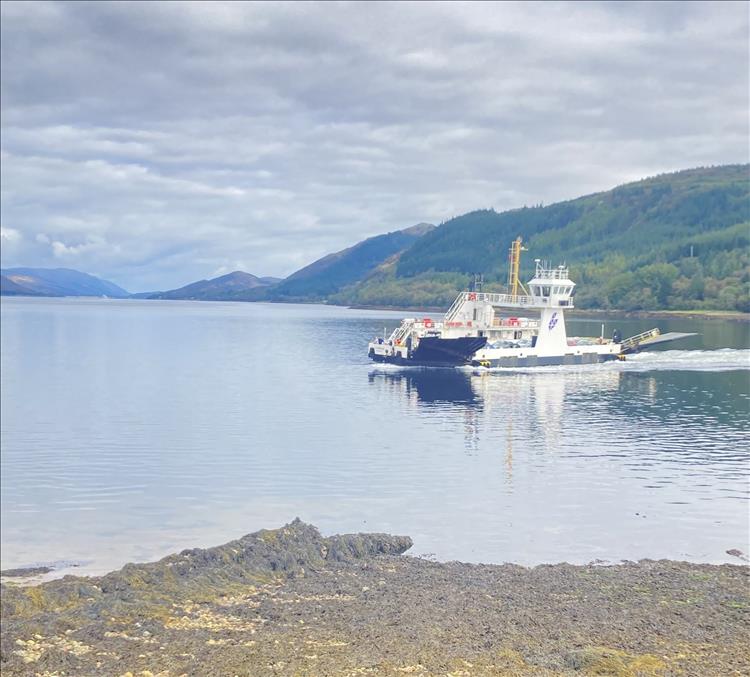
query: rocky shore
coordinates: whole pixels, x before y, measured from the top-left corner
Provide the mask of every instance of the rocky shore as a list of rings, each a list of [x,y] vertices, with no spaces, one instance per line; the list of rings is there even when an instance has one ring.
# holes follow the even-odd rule
[[[747,565],[705,565],[668,561],[645,561],[614,566],[547,565],[532,567],[438,563],[401,555],[411,546],[410,538],[371,533],[323,538],[315,527],[296,521],[280,529],[259,531],[217,548],[188,550],[149,564],[130,565],[100,578],[68,577],[34,586],[2,585],[1,674],[6,675],[143,675],[416,675],[468,676],[473,675],[700,675],[750,675],[750,594]]]

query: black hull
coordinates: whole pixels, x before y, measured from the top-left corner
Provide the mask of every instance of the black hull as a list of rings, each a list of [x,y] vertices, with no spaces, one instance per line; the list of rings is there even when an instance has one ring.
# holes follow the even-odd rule
[[[425,337],[420,340],[418,347],[406,357],[400,355],[378,355],[371,351],[370,356],[374,361],[405,366],[435,366],[452,367],[470,364],[473,356],[477,351],[484,347],[487,341],[486,337],[462,337],[449,339],[437,337]]]

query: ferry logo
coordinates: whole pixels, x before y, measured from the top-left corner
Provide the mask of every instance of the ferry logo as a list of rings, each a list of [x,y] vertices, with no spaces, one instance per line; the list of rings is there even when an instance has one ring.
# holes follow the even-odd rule
[[[552,331],[556,325],[558,321],[558,313],[554,312],[548,324],[548,331]]]

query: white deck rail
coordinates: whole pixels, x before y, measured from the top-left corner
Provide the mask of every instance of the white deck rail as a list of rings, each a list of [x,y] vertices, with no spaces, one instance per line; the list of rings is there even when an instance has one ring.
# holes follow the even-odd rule
[[[485,302],[494,305],[510,307],[524,307],[541,308],[550,305],[550,298],[541,296],[515,295],[500,293],[471,292],[465,291],[460,294],[456,299],[445,315],[445,321],[450,322],[454,320],[457,315],[460,308],[465,302],[472,301]],[[560,306],[564,307],[569,304],[559,303]]]
[[[660,335],[660,329],[655,328],[628,338],[622,341],[621,345],[621,349],[630,349],[637,346],[646,339],[654,338]]]

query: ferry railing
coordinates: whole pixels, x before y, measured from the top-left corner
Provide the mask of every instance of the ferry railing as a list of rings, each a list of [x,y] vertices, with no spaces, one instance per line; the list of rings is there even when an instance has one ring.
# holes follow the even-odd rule
[[[569,271],[567,267],[549,268],[545,268],[537,267],[534,277],[541,280],[565,280],[569,279]]]
[[[658,328],[654,328],[623,340],[621,344],[621,348],[624,349],[634,348],[646,339],[653,338],[660,335],[660,331]]]
[[[540,301],[546,304],[548,299],[523,295],[516,295],[497,293],[483,293],[477,295],[477,300],[482,300],[491,304],[503,304],[526,305],[538,305]]]
[[[572,299],[556,297],[553,304],[551,297],[523,295],[514,295],[505,293],[473,292],[464,291],[460,293],[444,316],[446,322],[454,321],[464,303],[472,301],[483,302],[493,305],[520,307],[541,308],[547,306],[565,308],[573,308]]]
[[[468,292],[462,292],[455,300],[444,316],[445,322],[453,320],[458,310],[464,301],[464,297],[470,293]]]
[[[399,344],[407,338],[409,334],[417,323],[413,320],[406,320],[394,330],[388,340],[395,344]]]
[[[549,299],[545,297],[536,297],[524,295],[515,295],[500,293],[478,292],[462,292],[456,299],[445,315],[445,321],[452,321],[458,313],[459,309],[465,302],[472,301],[484,302],[492,304],[498,304],[528,306],[548,305]]]

